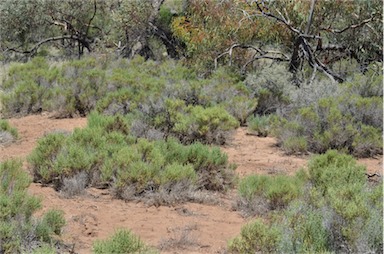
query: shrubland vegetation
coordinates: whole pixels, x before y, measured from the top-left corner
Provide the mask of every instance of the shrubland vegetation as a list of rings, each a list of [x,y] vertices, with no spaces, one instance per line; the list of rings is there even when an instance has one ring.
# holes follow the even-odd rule
[[[36,148],[27,159],[35,182],[53,186],[66,197],[82,194],[87,187],[107,188],[118,198],[167,205],[185,201],[206,202],[209,191],[225,191],[237,183],[234,167],[216,145],[225,144],[231,132],[240,126],[248,126],[249,131],[261,137],[274,136],[282,150],[289,154],[322,154],[313,158],[306,171],[301,169],[295,175],[251,176],[239,180],[235,208],[247,216],[261,217],[244,227],[240,235],[229,244],[229,251],[236,253],[345,252],[382,252],[382,183],[367,182],[364,168],[357,166],[352,157],[374,157],[382,154],[383,111],[382,68],[382,1],[305,1],[261,1],[155,0],[132,1],[128,0],[57,1],[51,0],[19,1],[5,0],[0,2],[0,61],[7,66],[1,74],[0,93],[1,116],[6,118],[50,111],[60,118],[81,116],[89,118],[87,127],[69,133],[53,132],[40,139]],[[0,228],[0,252],[27,252],[46,253],[55,252],[54,246],[64,222],[59,211],[48,212],[40,221],[31,216],[41,203],[24,192],[30,182],[17,162],[10,161],[0,165],[4,188],[4,211]],[[111,239],[93,244],[95,253],[132,252],[153,252],[128,231],[120,229]],[[18,139],[17,131],[4,120],[0,120],[0,144]]]
[[[18,136],[18,132],[16,128],[12,127],[8,122],[7,120],[1,119],[0,120],[0,145],[5,145],[17,140]]]
[[[322,155],[315,156],[309,163],[307,172],[303,171],[292,177],[282,176],[250,176],[240,181],[238,208],[250,211],[262,211],[261,205],[266,204],[275,212],[269,212],[267,220],[257,219],[242,228],[241,234],[229,243],[229,250],[233,253],[250,253],[256,251],[263,253],[327,253],[340,252],[357,253],[364,252],[381,253],[383,249],[383,227],[382,220],[383,206],[382,181],[374,183],[368,182],[365,175],[365,168],[357,164],[351,156],[340,153],[335,150],[331,150]]]
[[[37,147],[28,158],[35,181],[45,184],[53,184],[57,190],[82,190],[78,184],[73,184],[76,178],[84,187],[92,186],[103,188],[110,188],[116,197],[128,200],[147,197],[161,203],[166,203],[187,200],[199,201],[195,195],[196,191],[210,190],[215,191],[225,191],[228,187],[233,186],[235,178],[233,166],[228,164],[227,157],[216,147],[210,147],[197,142],[189,145],[184,145],[174,138],[152,140],[136,136],[130,131],[130,122],[134,121],[128,116],[104,116],[94,112],[88,118],[88,126],[83,129],[77,129],[70,135],[59,133],[52,133],[39,140]],[[166,193],[175,198],[168,201]]]
[[[117,253],[115,254],[124,253],[138,253],[149,254],[159,253],[153,249],[149,247],[130,231],[125,229],[118,229],[109,239],[105,240],[98,240],[93,243],[93,252],[96,254],[100,254]]]
[[[56,253],[56,248],[61,245],[60,236],[62,227],[65,225],[65,220],[61,211],[55,210],[51,210],[47,212],[40,218],[32,217],[33,213],[41,207],[41,200],[38,198],[27,193],[27,189],[31,182],[31,178],[29,177],[28,173],[23,170],[21,161],[11,160],[0,163],[0,202],[1,206],[0,213],[0,253]]]

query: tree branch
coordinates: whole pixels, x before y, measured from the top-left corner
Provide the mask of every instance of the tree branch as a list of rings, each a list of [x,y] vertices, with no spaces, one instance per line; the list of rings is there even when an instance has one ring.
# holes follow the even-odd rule
[[[344,32],[350,29],[355,29],[364,25],[374,20],[375,17],[373,15],[371,18],[363,20],[363,21],[357,24],[351,25],[342,29],[337,29],[325,28],[324,27],[320,28],[320,30],[339,34]]]
[[[66,39],[74,40],[84,43],[84,42],[82,39],[75,35],[61,35],[63,36],[59,36],[47,38],[41,41],[36,44],[29,50],[21,51],[16,48],[9,48],[6,50],[11,51],[18,53],[25,54],[29,54],[32,56],[36,53],[37,49],[44,44],[52,41],[56,41]],[[89,48],[86,49],[90,50]]]
[[[248,49],[252,49],[256,51],[256,53],[261,54],[259,55],[254,57],[243,66],[242,69],[243,70],[251,63],[259,59],[270,59],[280,61],[289,61],[289,57],[282,53],[283,52],[273,51],[265,51],[261,49],[251,45],[247,45],[235,43],[236,44],[231,45],[229,48],[219,55],[214,59],[214,65],[216,70],[218,66],[218,60],[222,57],[226,55],[229,55],[230,59],[229,60],[229,66],[231,66],[232,62],[232,57],[233,49],[237,48]],[[281,57],[277,56],[276,55],[281,55]]]

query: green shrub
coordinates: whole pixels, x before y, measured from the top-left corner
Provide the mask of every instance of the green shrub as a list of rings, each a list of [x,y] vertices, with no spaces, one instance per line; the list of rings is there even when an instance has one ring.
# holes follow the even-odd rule
[[[130,230],[120,229],[115,232],[115,234],[106,240],[98,240],[93,243],[93,252],[97,254],[122,253],[157,253],[150,248],[143,242],[142,242],[140,238],[132,234]]]
[[[299,174],[297,176],[275,175],[277,176],[255,175],[248,176],[240,180],[238,188],[239,199],[237,201],[237,209],[242,210],[247,214],[250,215],[263,213],[266,208],[275,210],[284,208],[288,206],[290,202],[300,197],[302,193],[302,188],[305,180]],[[269,207],[263,207],[263,204]]]
[[[0,145],[6,145],[10,143],[16,141],[14,140],[18,139],[18,132],[16,128],[11,127],[11,126],[8,121],[1,119],[0,120]]]
[[[57,133],[50,134],[39,140],[36,148],[28,158],[35,181],[47,184],[53,184],[56,189],[68,194],[73,193],[81,193],[82,189],[91,186],[111,189],[117,197],[125,199],[136,199],[145,198],[161,191],[166,186],[170,187],[182,184],[190,189],[222,191],[233,185],[235,177],[234,171],[228,164],[227,156],[216,147],[211,147],[198,143],[184,145],[172,138],[154,141],[142,138],[136,138],[129,135],[131,127],[129,116],[103,116],[94,112],[88,117],[88,127],[81,129],[75,129],[73,133],[67,136]],[[81,180],[75,181],[75,177],[79,178],[81,175]]]
[[[285,152],[287,154],[301,154],[306,152],[308,148],[307,141],[305,137],[292,137],[285,139],[282,143],[282,148]]]
[[[33,151],[28,157],[28,161],[30,165],[35,182],[36,181],[43,183],[50,183],[58,176],[57,167],[57,163],[56,159],[65,142],[67,138],[64,134],[60,133],[52,133],[38,140],[36,148]]]
[[[0,211],[0,253],[32,253],[34,246],[38,246],[44,242],[50,245],[51,249],[61,245],[57,237],[61,234],[61,229],[65,223],[62,212],[56,211],[50,211],[44,214],[42,219],[37,219],[32,216],[41,206],[41,201],[39,198],[32,196],[27,193],[27,189],[31,181],[28,173],[23,170],[21,161],[11,160],[0,163],[0,202],[1,206]]]
[[[317,153],[323,153],[330,149],[337,149],[341,151],[345,151],[358,157],[371,156],[378,154],[382,154],[382,136],[381,138],[382,127],[378,124],[382,110],[383,109],[379,109],[379,102],[378,98],[357,98],[353,96],[346,98],[345,96],[336,98],[324,98],[317,101],[316,104],[308,107],[299,108],[283,118],[278,119],[274,118],[273,125],[274,131],[283,147],[286,151],[291,153],[309,151]],[[373,108],[373,110],[368,109]]]
[[[273,253],[277,252],[278,244],[282,236],[278,229],[274,226],[270,227],[269,225],[264,223],[260,218],[242,227],[240,235],[229,242],[228,249],[233,253],[241,253],[241,254],[258,252],[265,253]]]
[[[262,115],[264,116],[255,115],[257,116],[253,116],[249,117],[247,121],[248,125],[248,129],[254,132],[256,132],[257,136],[262,137],[266,137],[269,135],[270,131],[270,116]]]
[[[271,252],[286,253],[360,253],[364,252],[381,253],[383,249],[382,221],[383,203],[382,181],[372,184],[367,181],[364,167],[356,164],[352,156],[332,150],[322,155],[315,156],[308,164],[308,174],[302,170],[296,175],[296,179],[300,184],[292,182],[295,187],[297,186],[300,194],[293,199],[282,209],[277,210],[273,215],[268,217],[268,224],[259,221],[253,230],[251,226],[244,226],[240,236],[236,238],[229,245],[231,250],[238,253],[248,253],[258,251],[267,253]],[[243,198],[248,197],[249,203],[260,195],[272,194],[267,198],[273,198],[276,190],[279,197],[284,197],[289,193],[288,197],[295,196],[292,187],[283,187],[290,182],[282,178],[270,187],[269,176],[251,176],[240,181],[239,192]]]
[[[61,231],[63,226],[65,225],[64,212],[60,210],[48,210],[43,216],[41,221],[36,227],[36,232],[37,238],[47,243],[49,243],[54,235],[58,235],[57,236],[61,235]]]

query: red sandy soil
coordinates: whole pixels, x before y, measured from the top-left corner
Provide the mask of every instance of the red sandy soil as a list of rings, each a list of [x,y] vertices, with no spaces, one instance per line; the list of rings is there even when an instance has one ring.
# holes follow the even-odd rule
[[[49,187],[43,187],[38,184],[30,184],[29,193],[43,197],[43,208],[39,213],[53,208],[63,210],[67,221],[63,234],[64,240],[68,243],[73,243],[76,253],[91,253],[92,243],[97,239],[104,239],[111,235],[119,228],[129,228],[145,242],[155,247],[169,246],[160,253],[224,253],[227,241],[240,233],[240,229],[247,221],[231,208],[235,191],[225,194],[216,194],[219,205],[210,205],[189,203],[172,206],[148,206],[142,203],[126,202],[112,198],[106,190],[89,189],[86,194],[70,199],[66,199]],[[299,156],[288,156],[276,147],[276,140],[270,137],[261,138],[248,134],[246,128],[239,128],[234,133],[229,143],[221,148],[228,154],[230,162],[238,166],[236,170],[241,177],[254,173],[271,174],[281,173],[292,174],[300,167],[304,167],[311,155]],[[53,119],[47,114],[43,114],[8,120],[18,130],[21,138],[16,142],[6,147],[0,147],[0,161],[17,157],[24,159],[34,148],[39,138],[52,131],[63,130],[69,131],[86,126],[86,118],[62,119]],[[369,173],[382,173],[383,158],[381,157],[376,159],[363,159],[358,161],[366,166]],[[184,238],[179,240],[184,234]]]

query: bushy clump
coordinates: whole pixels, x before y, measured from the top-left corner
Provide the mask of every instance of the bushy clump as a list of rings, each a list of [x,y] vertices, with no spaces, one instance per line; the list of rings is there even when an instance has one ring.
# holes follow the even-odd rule
[[[253,224],[244,227],[240,236],[228,244],[231,250],[238,253],[247,253],[256,250],[266,253],[272,252],[283,253],[359,253],[363,252],[382,253],[383,249],[382,221],[383,203],[382,181],[374,184],[368,182],[365,175],[365,167],[356,164],[355,160],[349,155],[341,154],[333,149],[322,155],[315,156],[308,164],[308,174],[299,173],[298,177],[306,184],[300,184],[301,195],[269,218],[268,223],[258,220]],[[243,197],[252,197],[259,193],[266,195],[265,187],[268,180],[268,176],[253,176],[246,179],[240,184],[239,191]]]
[[[240,235],[229,242],[228,248],[231,253],[255,253],[253,252],[262,253],[276,253],[279,241],[282,236],[278,229],[274,226],[271,227],[263,222],[262,220],[258,219],[242,227]]]
[[[29,253],[38,247],[44,244],[48,246],[48,249],[55,249],[55,246],[60,246],[58,240],[65,222],[62,212],[55,210],[49,211],[43,215],[41,219],[37,219],[32,216],[41,206],[41,202],[39,198],[32,196],[27,193],[27,189],[31,181],[27,173],[23,170],[21,161],[11,160],[0,163],[0,201],[1,205],[0,214],[0,253]]]
[[[130,60],[122,59],[112,62],[91,56],[76,60],[68,61],[61,64],[50,64],[42,58],[35,58],[30,63],[11,66],[3,86],[2,100],[5,106],[2,110],[6,115],[23,115],[45,111],[55,111],[57,117],[87,116],[93,109],[105,115],[130,115],[136,118],[135,124],[145,125],[144,132],[138,133],[140,137],[177,135],[184,143],[190,143],[196,140],[206,143],[224,143],[226,132],[237,127],[239,121],[242,125],[257,106],[257,99],[253,97],[251,90],[244,85],[237,77],[221,69],[215,72],[208,78],[198,78],[193,71],[174,61],[155,62],[150,60],[146,61],[140,56]]]
[[[135,235],[129,230],[123,229],[118,229],[109,239],[103,240],[98,240],[93,243],[93,252],[97,254],[120,253],[148,253],[146,254],[153,253],[157,253],[156,251],[145,244],[140,238]]]
[[[195,106],[191,105],[186,106],[185,101],[177,99],[173,100],[168,99],[163,102],[162,100],[155,101],[149,104],[143,105],[141,107],[142,122],[148,126],[160,131],[166,136],[172,135],[172,136],[176,137],[185,144],[189,144],[193,142],[197,141],[209,144],[221,144],[225,143],[228,132],[238,126],[238,121],[227,112],[224,108],[217,106],[213,106],[205,108],[199,105]]]
[[[377,63],[368,67],[368,71],[364,74],[356,74],[348,78],[344,84],[333,83],[328,80],[316,79],[311,84],[303,84],[299,87],[290,90],[288,94],[291,99],[289,106],[278,111],[278,117],[274,117],[272,121],[272,128],[281,145],[288,153],[292,153],[308,151],[316,153],[323,153],[330,149],[336,149],[347,152],[358,157],[367,157],[382,154],[383,109],[382,104],[382,76]]]
[[[281,118],[274,118],[274,132],[280,141],[282,146],[288,153],[301,152],[306,150],[317,153],[323,153],[329,149],[336,149],[346,151],[356,156],[362,157],[382,154],[382,139],[381,137],[382,127],[379,123],[382,118],[382,106],[379,98],[374,97],[370,98],[366,98],[351,96],[344,96],[335,98],[324,98],[319,100],[313,105],[295,110]]]
[[[240,210],[247,215],[261,214],[270,209],[274,210],[277,209],[281,209],[287,207],[289,203],[301,196],[302,188],[305,180],[298,176],[293,176],[279,175],[273,176],[257,175],[253,175],[246,177],[240,181],[238,189],[239,195],[236,206],[236,209]]]
[[[270,118],[272,118],[268,115],[261,115],[263,116],[255,115],[257,116],[252,116],[247,119],[248,127],[248,129],[252,131],[252,132],[256,132],[256,135],[260,137],[267,137],[270,133]]]
[[[55,67],[50,68],[47,62],[44,58],[36,57],[30,62],[23,64],[14,64],[10,66],[8,73],[3,83],[3,93],[1,94],[2,108],[2,113],[6,116],[19,115],[23,115],[40,112],[43,108],[47,107],[46,103],[52,94],[50,89],[51,87],[50,81],[56,78],[58,72]]]
[[[254,97],[257,98],[258,104],[256,109],[254,113],[261,115],[271,114],[282,108],[290,103],[290,99],[288,91],[294,88],[294,86],[292,83],[292,74],[288,72],[286,66],[279,64],[272,64],[269,66],[265,67],[258,71],[247,76],[245,82],[246,86],[254,93]]]
[[[93,112],[88,118],[88,127],[83,129],[76,129],[69,137],[59,133],[48,134],[40,140],[37,147],[28,158],[34,177],[35,181],[47,184],[53,184],[55,188],[70,196],[81,193],[82,189],[91,186],[106,188],[110,188],[118,198],[133,199],[149,197],[158,192],[163,191],[165,187],[171,189],[181,183],[190,189],[222,191],[233,184],[234,178],[234,171],[228,164],[227,157],[217,148],[211,148],[200,143],[185,145],[174,139],[170,138],[166,140],[151,140],[130,136],[130,118],[118,115],[114,116],[103,116]],[[81,175],[81,184],[76,178]]]
[[[14,141],[18,138],[18,133],[17,129],[11,126],[8,121],[1,119],[0,120],[0,145],[5,145],[10,143]]]

